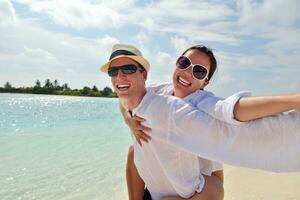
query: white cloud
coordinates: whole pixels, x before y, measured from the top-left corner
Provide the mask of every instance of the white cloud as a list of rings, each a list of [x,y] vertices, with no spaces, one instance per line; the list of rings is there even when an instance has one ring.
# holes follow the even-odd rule
[[[44,61],[55,60],[56,60],[56,57],[52,54],[47,51],[40,48],[32,49],[25,47],[24,48],[24,52],[21,54],[24,56],[32,58],[47,59]]]
[[[240,41],[233,35],[228,33],[222,29],[217,29],[206,25],[209,23],[226,21],[230,17],[235,16],[234,12],[228,5],[213,1],[175,1],[167,0],[165,1],[159,1],[151,3],[141,9],[137,9],[128,16],[128,17],[131,22],[139,25],[151,32],[164,32],[176,34],[181,37],[187,38],[191,41],[208,41],[227,42],[231,44],[236,44]],[[143,20],[136,20],[141,19]]]
[[[16,20],[16,16],[15,11],[10,1],[8,0],[4,0],[0,2],[0,26],[5,26],[12,23]]]
[[[118,39],[108,35],[94,39],[88,39],[67,34],[57,33],[48,31],[37,24],[22,19],[18,19],[18,23],[14,23],[0,28],[1,37],[0,38],[0,80],[6,81],[15,80],[12,85],[32,85],[36,79],[44,80],[45,78],[57,79],[62,82],[67,82],[73,87],[82,87],[82,85],[92,86],[93,84],[97,84],[99,88],[110,85],[109,79],[100,77],[106,75],[100,73],[99,69],[100,65],[106,61],[112,44],[118,42]],[[21,77],[16,79],[17,75]]]
[[[19,1],[19,3],[23,3],[28,5],[30,7],[31,11],[46,14],[56,23],[67,27],[71,27],[76,29],[93,28],[97,28],[101,29],[108,28],[114,28],[119,27],[121,23],[120,16],[115,10],[105,5],[99,4],[93,4],[87,1],[76,0],[70,1],[66,1],[54,0],[48,1]]]
[[[299,19],[298,11],[300,2],[293,0],[282,1],[276,0],[249,0],[223,1],[219,0],[157,1],[149,1],[125,0],[117,1],[101,0],[83,1],[79,0],[71,1],[57,1],[16,0],[11,2],[6,0],[0,2],[0,79],[4,80],[8,77],[14,77],[19,72],[26,74],[22,78],[27,80],[39,78],[52,77],[63,80],[72,84],[76,87],[93,84],[110,85],[109,80],[104,74],[99,73],[99,66],[106,61],[110,53],[112,44],[120,42],[131,43],[139,48],[151,63],[150,82],[170,81],[175,61],[179,53],[192,45],[202,43],[219,50],[215,52],[219,65],[219,72],[211,84],[216,91],[229,94],[239,89],[257,89],[262,91],[269,89],[259,84],[275,84],[271,79],[277,83],[276,90],[283,90],[286,84],[291,88],[296,88],[295,84],[289,84],[291,79],[297,79],[300,48]],[[13,6],[15,2],[23,6],[22,11],[15,11]],[[61,26],[69,27],[66,34],[57,24]],[[51,32],[45,25],[51,19]],[[279,79],[278,75],[285,76]],[[25,4],[29,10],[24,9]],[[29,19],[35,16],[35,20]],[[15,8],[21,7],[16,4]],[[13,69],[8,72],[7,68]]]
[[[120,43],[118,39],[110,36],[109,35],[105,35],[104,37],[96,39],[95,40],[100,47],[104,50],[110,50],[113,45],[117,43]]]
[[[192,45],[191,42],[186,39],[187,38],[180,37],[176,35],[175,36],[171,38],[171,43],[178,54],[182,53],[183,51]]]
[[[172,55],[166,52],[158,51],[160,52],[152,52],[152,55],[149,59],[151,63],[151,68],[150,72],[151,76],[150,80],[148,82],[150,83],[154,83],[169,82],[173,79],[171,79],[173,71],[175,56]]]
[[[138,43],[143,44],[147,43],[149,41],[149,37],[144,31],[140,31],[137,35],[134,36],[134,38]]]
[[[267,0],[263,1],[245,0],[237,0],[238,6],[240,10],[240,16],[239,23],[243,26],[249,26],[254,28],[258,28],[264,30],[264,27],[275,26],[273,27],[280,26],[287,27],[292,25],[300,18],[298,14],[300,7],[300,2],[297,0],[287,0],[283,1],[279,0]]]

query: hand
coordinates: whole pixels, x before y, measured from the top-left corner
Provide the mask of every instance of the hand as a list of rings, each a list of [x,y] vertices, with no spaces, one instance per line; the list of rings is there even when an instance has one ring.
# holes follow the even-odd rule
[[[132,116],[131,112],[127,111],[124,114],[125,121],[127,125],[128,125],[130,129],[137,141],[140,146],[142,146],[142,141],[148,143],[149,140],[151,140],[151,136],[150,136],[144,132],[147,131],[151,131],[151,128],[144,126],[140,123],[145,121],[146,120],[142,118],[137,116]]]

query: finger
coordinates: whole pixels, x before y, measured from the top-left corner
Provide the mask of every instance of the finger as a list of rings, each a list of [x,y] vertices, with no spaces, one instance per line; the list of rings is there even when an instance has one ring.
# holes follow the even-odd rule
[[[135,115],[131,117],[133,118],[133,119],[140,122],[144,122],[145,120],[145,119]]]
[[[144,135],[146,134],[139,134],[138,137],[143,141],[147,143],[149,142],[149,140],[147,136]]]
[[[148,141],[152,139],[153,138],[149,135],[145,133],[144,134],[143,136],[146,138],[147,138]]]
[[[142,132],[147,131],[151,131],[152,129],[143,125],[140,125],[140,130],[144,131]]]
[[[142,141],[147,142],[148,142],[148,141],[147,137],[145,137],[143,132],[139,131],[135,131],[134,133],[135,137]]]
[[[126,117],[131,118],[132,118],[131,112],[130,111],[126,111],[125,113]]]
[[[142,147],[142,143],[140,138],[136,137],[136,139],[139,145]]]
[[[153,138],[151,136],[141,130],[137,131],[138,130],[135,131],[138,136],[143,136],[141,137],[148,139],[146,140],[150,140]]]

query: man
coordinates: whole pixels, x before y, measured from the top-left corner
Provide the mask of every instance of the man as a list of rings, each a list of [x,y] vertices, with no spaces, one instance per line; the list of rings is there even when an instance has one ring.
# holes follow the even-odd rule
[[[203,191],[201,195],[201,199],[213,200],[214,199],[219,200],[223,198],[223,188],[222,183],[216,176],[211,176],[210,170],[219,170],[221,166],[218,166],[212,162],[198,157],[164,142],[159,140],[153,139],[150,144],[144,145],[142,149],[135,140],[134,144],[135,152],[135,162],[140,174],[144,180],[148,189],[149,189],[154,200],[159,199],[165,196],[175,196],[179,195],[185,197],[189,197],[197,191]],[[104,65],[101,70],[107,73],[111,76],[111,81],[113,86],[119,97],[120,103],[123,107],[130,111],[139,104],[140,98],[141,100],[146,93],[145,83],[150,66],[148,62],[144,59],[138,49],[129,45],[114,45],[112,53],[110,57],[109,62]],[[133,194],[137,197],[132,199],[141,199],[142,194]],[[206,181],[204,186],[204,177],[201,173],[205,174],[210,176],[205,176]],[[173,166],[175,162],[178,166]]]

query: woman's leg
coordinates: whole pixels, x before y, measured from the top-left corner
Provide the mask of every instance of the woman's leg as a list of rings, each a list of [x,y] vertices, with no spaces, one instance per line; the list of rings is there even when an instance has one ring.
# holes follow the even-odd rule
[[[134,163],[134,149],[132,145],[129,148],[127,160],[126,169],[126,177],[127,185],[129,200],[141,200],[143,199],[144,191],[145,184],[141,177],[139,176],[138,172]]]
[[[219,171],[215,171],[211,174],[219,178],[222,183],[224,183],[224,177],[223,170],[217,170]]]
[[[201,193],[196,193],[188,200],[223,200],[224,198],[224,192],[223,183],[220,179],[220,178],[214,175],[210,176],[204,176],[205,180],[205,185]],[[179,197],[165,197],[160,200],[186,200],[186,199]]]

